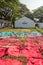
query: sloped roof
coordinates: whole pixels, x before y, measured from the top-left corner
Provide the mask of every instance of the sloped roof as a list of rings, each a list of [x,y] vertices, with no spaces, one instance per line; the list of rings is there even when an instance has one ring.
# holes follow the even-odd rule
[[[28,21],[36,23],[31,19],[26,17],[25,17],[23,17],[19,19],[14,22],[18,21],[19,23],[20,20],[24,20],[30,22]]]

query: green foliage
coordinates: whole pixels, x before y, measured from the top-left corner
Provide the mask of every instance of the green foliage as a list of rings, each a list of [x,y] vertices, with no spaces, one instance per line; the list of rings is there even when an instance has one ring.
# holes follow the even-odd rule
[[[27,9],[26,5],[20,3],[19,0],[0,0],[0,18],[3,18],[7,20],[11,20],[11,22],[13,18],[17,19],[18,18],[22,18],[20,17],[25,16],[29,18],[34,19],[34,17],[39,19],[39,22],[43,22],[43,6],[42,6],[37,9],[33,10],[34,13],[32,14],[28,8]]]
[[[39,20],[39,22],[43,22],[43,6],[39,7],[37,10],[36,8],[33,12],[35,13],[33,13],[34,17],[38,18]]]
[[[32,13],[30,11],[26,6],[26,5],[20,3],[18,10],[18,13],[22,16],[20,17],[25,16],[29,18],[33,19]]]
[[[10,20],[14,17],[12,16],[15,16],[15,12],[16,14],[18,10],[16,9],[18,9],[19,1],[20,0],[0,0],[0,17],[3,17],[4,15],[4,19]],[[9,9],[10,9],[10,10],[9,11]],[[11,10],[12,10],[12,11],[11,12]]]
[[[21,18],[21,17],[26,15],[27,16],[30,18],[33,18],[31,16],[31,12],[30,11],[26,6],[26,5],[20,3],[19,0],[0,0],[0,11],[1,9],[0,14],[0,18],[2,18],[2,17],[7,20],[11,20],[11,22],[14,16],[15,19],[20,18]]]

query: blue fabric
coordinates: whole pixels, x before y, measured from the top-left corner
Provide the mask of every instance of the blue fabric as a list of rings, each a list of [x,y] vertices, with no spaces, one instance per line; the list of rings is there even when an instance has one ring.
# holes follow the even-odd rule
[[[25,37],[25,36],[35,36],[34,33],[31,33],[31,34],[26,32],[0,32],[0,37],[8,37],[8,36],[24,36]],[[33,35],[32,34],[33,34]]]

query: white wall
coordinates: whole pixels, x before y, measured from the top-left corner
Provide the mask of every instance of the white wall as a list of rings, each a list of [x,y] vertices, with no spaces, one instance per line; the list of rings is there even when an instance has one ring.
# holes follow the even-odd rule
[[[15,28],[28,28],[35,27],[35,25],[34,21],[28,18],[24,17],[16,21],[15,22]],[[24,23],[26,24],[23,24]]]
[[[38,23],[40,28],[43,28],[43,23]]]

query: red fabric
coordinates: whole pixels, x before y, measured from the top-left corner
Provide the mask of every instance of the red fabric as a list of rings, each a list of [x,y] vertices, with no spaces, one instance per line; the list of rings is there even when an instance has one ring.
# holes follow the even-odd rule
[[[30,57],[41,58],[42,58],[42,56],[39,50],[40,49],[36,47],[34,50],[34,47],[28,47],[30,46],[27,47],[22,50],[21,51],[21,56],[23,56],[27,58],[28,59]],[[36,48],[37,48],[37,49],[36,50]]]
[[[4,48],[0,48],[0,57],[1,57],[5,55],[5,50],[7,49]]]
[[[43,65],[43,63],[41,59],[37,60],[36,61],[34,64],[35,65]]]
[[[29,61],[28,60],[27,65],[34,65]]]
[[[17,60],[13,60],[12,63],[12,65],[23,65],[23,62]]]
[[[0,65],[7,65],[5,64],[6,60],[4,59],[0,59]]]
[[[9,41],[7,40],[1,40],[0,42],[0,46],[4,46],[9,44]]]
[[[22,56],[26,57],[28,60],[29,57],[42,58],[42,56],[39,50],[40,48],[41,47],[36,48],[38,47],[30,47],[30,46],[22,48],[21,46],[21,48],[17,46],[12,46],[8,48],[8,55],[11,56],[18,56],[16,57]]]
[[[23,56],[27,58],[31,55],[28,53],[28,50],[24,49],[20,52],[20,56]]]
[[[16,46],[12,46],[8,48],[8,55],[11,56],[18,56],[16,57],[20,56],[18,47]]]
[[[43,65],[43,59],[41,59],[29,58],[30,62],[34,64],[32,65]]]
[[[0,59],[0,65],[23,65],[23,62],[18,60],[6,59]]]
[[[28,42],[27,46],[28,45],[30,44],[32,46],[43,46],[43,36],[39,36],[35,37],[28,37],[26,38],[26,42]]]

